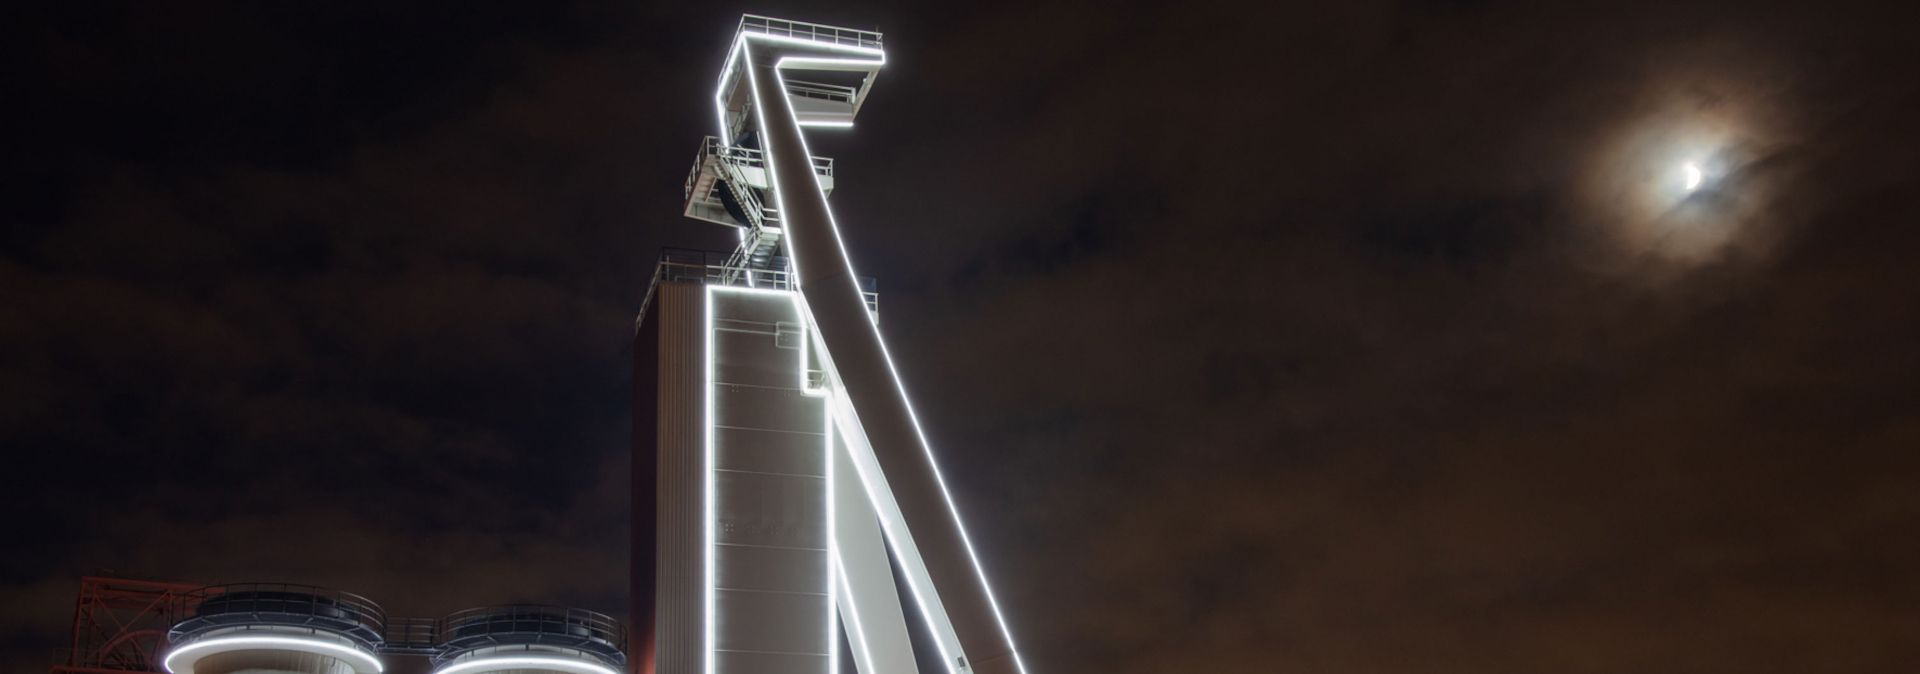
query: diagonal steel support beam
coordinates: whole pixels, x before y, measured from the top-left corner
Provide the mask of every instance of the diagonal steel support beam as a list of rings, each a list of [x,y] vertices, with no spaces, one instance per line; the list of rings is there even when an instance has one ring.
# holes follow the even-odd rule
[[[811,153],[787,95],[782,70],[847,70],[876,67],[885,60],[878,50],[802,44],[743,33],[736,55],[746,75],[785,236],[783,242],[794,265],[803,302],[824,347],[822,357],[836,385],[836,417],[893,552],[951,671],[983,674],[1024,674],[1006,627],[881,336],[868,312],[824,193],[811,168]]]

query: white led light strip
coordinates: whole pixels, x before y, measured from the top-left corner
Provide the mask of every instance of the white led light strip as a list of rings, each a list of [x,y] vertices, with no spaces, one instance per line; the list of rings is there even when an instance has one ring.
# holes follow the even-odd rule
[[[848,45],[773,34],[749,30],[742,33],[741,37],[745,38],[834,51],[842,51],[871,56],[884,59],[884,51],[878,48]]]
[[[785,68],[859,69],[885,65],[885,53],[881,49],[850,46],[749,31],[741,31],[730,49],[715,92],[716,115],[723,145],[732,143],[727,122],[726,88],[733,80],[736,64],[744,72],[746,85],[753,98],[754,115],[759,129],[767,129],[766,102],[761,100],[750,42],[765,42],[853,54],[869,58],[837,58],[813,56],[782,56],[772,68],[779,91],[787,91],[787,83],[780,71]],[[978,556],[974,549],[894,362],[874,321],[870,325],[883,362],[900,396],[915,437],[924,452],[973,571],[1008,649],[1008,655],[1017,671],[1024,673],[1026,669],[1017,652],[1004,616],[988,584]],[[713,648],[712,515],[713,509],[711,483],[709,478],[708,503],[708,553],[707,674],[713,674]],[[793,126],[802,151],[810,158],[803,127],[852,127],[852,121],[800,121],[787,109],[787,119]],[[831,208],[822,208],[850,280],[856,278],[845,243]],[[776,207],[781,214],[789,214],[770,146],[765,164]],[[878,508],[882,495],[873,492],[877,488],[884,489],[885,477],[869,475],[857,461],[856,472]],[[841,424],[849,441],[858,428],[857,417],[843,393],[836,392],[831,407],[846,404],[847,419]],[[712,366],[710,361],[707,381],[709,469],[712,464]],[[882,523],[889,547],[896,547],[909,538],[906,531],[892,531],[884,516]],[[908,574],[908,590],[918,598],[925,592],[932,593],[934,588],[921,588],[914,574]],[[798,251],[791,251],[789,257],[796,289],[801,277]],[[801,356],[802,391],[809,393],[804,370],[807,357],[804,344]],[[812,184],[819,190],[824,204],[825,192],[816,173]],[[865,300],[854,282],[855,301],[864,306]],[[712,320],[712,294],[707,294],[708,322]],[[940,639],[935,639],[944,657],[949,655]],[[946,657],[948,668],[957,668],[955,658]],[[794,292],[804,310],[805,295]],[[710,325],[707,337],[711,357],[712,332]],[[928,611],[928,602],[919,601],[922,612]],[[822,368],[827,370],[829,363],[822,353]],[[829,563],[836,572],[839,566],[836,558]],[[811,318],[811,311],[803,311],[803,317]],[[788,246],[794,246],[793,239],[785,239]],[[791,102],[782,100],[781,104],[790,108]],[[931,626],[934,617],[925,615]]]
[[[943,477],[926,436],[883,338],[878,331],[877,323],[870,322],[869,326],[874,332],[875,341],[880,347],[883,360],[891,377],[905,404],[909,421],[933,471],[942,496],[968,555],[970,563],[1009,650],[1009,654],[1017,670],[1024,673],[1026,669],[1018,654],[1004,616],[991,590],[982,567]],[[832,211],[829,207],[823,209],[849,278],[857,278],[843,238]],[[851,65],[857,61],[841,59],[817,59],[809,57],[784,57],[776,64],[775,73],[780,90],[786,90],[786,82],[778,69],[791,61],[796,65],[826,62],[842,65]],[[810,158],[812,154],[806,142],[804,131],[795,120],[796,132],[804,153]],[[757,96],[755,105],[762,128],[766,127],[764,113],[760,111],[763,103],[757,99],[758,88],[750,81],[749,85]],[[782,213],[787,212],[780,192],[776,187],[774,196],[781,201]],[[855,299],[864,305],[864,297],[859,296],[858,285],[854,283]],[[910,575],[909,587],[917,596],[920,592]],[[744,67],[752,78],[753,69],[750,58]],[[767,164],[770,172],[774,170],[769,147]],[[816,189],[822,189],[823,202],[826,196],[815,175],[814,185]],[[884,64],[883,54],[878,62],[868,61],[874,65]],[[800,277],[796,263],[795,280],[797,285]],[[790,257],[796,258],[801,257],[796,254]],[[770,180],[771,185],[779,184]],[[948,657],[949,664],[954,661]]]
[[[874,660],[858,612],[856,604],[850,597],[844,603],[849,614],[848,626],[852,631],[853,640],[858,643],[860,660],[866,664],[858,669],[863,672],[875,672]],[[845,577],[845,570],[841,563],[836,547],[830,561],[836,575],[844,586],[851,586],[851,580]],[[831,670],[837,674],[837,667]],[[833,461],[829,456],[829,464]],[[839,595],[834,595],[837,601]],[[838,651],[836,643],[834,650]]]
[[[714,292],[718,286],[708,285],[704,294],[704,331],[706,367],[704,371],[704,463],[703,467],[704,529],[704,622],[703,669],[708,674],[715,673],[715,607],[716,603],[715,574],[715,487],[714,464],[714,366],[715,362],[714,341]]]
[[[594,662],[581,659],[545,656],[509,656],[505,657],[483,657],[458,662],[436,670],[434,674],[457,674],[534,669],[567,672],[571,674],[624,674],[614,669]]]
[[[715,331],[714,296],[720,292],[788,298],[802,325],[800,356],[796,365],[800,393],[804,395],[826,395],[825,389],[809,389],[806,376],[807,352],[805,346],[811,338],[810,318],[797,291],[747,287],[710,285],[705,287],[704,335],[707,365],[704,392],[706,402],[704,435],[705,475],[705,525],[706,539],[704,562],[706,613],[705,620],[705,671],[711,674],[715,671],[717,585],[715,576],[716,487],[714,479],[717,452],[714,437],[714,368],[717,361],[713,338]],[[827,598],[824,645],[830,674],[838,672],[838,631],[837,616],[832,598],[836,596],[837,580],[834,575],[834,563],[830,558],[824,582]],[[829,545],[833,539],[834,515],[834,474],[831,461],[834,436],[831,406],[823,403],[825,482],[825,511]]]
[[[827,535],[826,585],[827,592],[824,647],[829,655],[827,674],[839,674],[838,655],[839,651],[838,616],[836,605],[839,589],[838,576],[835,572],[839,565],[836,550],[835,476],[833,451],[835,436],[831,404],[822,400],[824,448],[821,458],[825,468],[824,500]],[[793,306],[797,312],[802,310],[802,306],[796,298]],[[809,316],[801,312],[800,317],[805,326],[809,320]],[[801,376],[805,378],[805,360],[801,364]],[[803,343],[811,338],[809,334],[802,334]],[[797,298],[799,294],[796,290],[790,294]],[[802,394],[806,393],[803,382]]]
[[[163,660],[163,667],[172,674],[186,674],[175,667],[181,658],[185,658],[186,672],[193,672],[192,666],[206,655],[252,649],[291,651],[336,657],[346,661],[358,671],[377,673],[385,671],[381,662],[371,654],[354,647],[314,637],[246,635],[240,636],[210,637],[175,648]]]

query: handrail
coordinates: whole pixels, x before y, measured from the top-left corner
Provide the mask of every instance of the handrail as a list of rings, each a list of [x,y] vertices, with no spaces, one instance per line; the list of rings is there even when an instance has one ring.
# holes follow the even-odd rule
[[[880,32],[843,28],[814,23],[788,20],[758,15],[748,14],[743,16],[738,33],[754,32],[842,45],[876,49],[882,48],[882,36]]]
[[[769,211],[762,203],[759,197],[747,183],[744,176],[740,174],[737,162],[727,161],[723,155],[716,163],[724,174],[722,179],[740,201],[741,208],[748,216],[754,229],[761,227],[777,218],[769,216]]]
[[[713,252],[681,249],[664,251],[649,283],[639,311],[636,315],[635,330],[639,330],[639,322],[646,314],[659,284],[663,282],[693,282],[705,285],[739,286],[783,290],[795,290],[790,264],[781,258],[774,258],[778,268],[756,268],[739,264],[732,257]],[[878,319],[878,292],[866,289],[874,286],[874,279],[870,277],[857,277],[862,297],[870,313]]]
[[[204,587],[177,594],[168,605],[171,618],[170,638],[177,644],[192,640],[210,631],[227,627],[296,626],[322,629],[349,637],[369,648],[376,647],[386,632],[386,614],[378,604],[357,594],[309,585],[281,583],[242,583]]]
[[[624,664],[624,655],[627,645],[627,631],[619,621],[607,615],[586,609],[538,605],[506,605],[467,609],[450,614],[438,621],[435,630],[441,643],[434,659],[444,662],[473,649],[501,645],[549,644],[569,647],[592,653],[616,664]]]
[[[728,189],[739,201],[742,209],[748,217],[748,228],[779,227],[780,218],[778,209],[766,205],[742,173],[741,169],[767,170],[764,151],[752,148],[724,145],[717,137],[707,136],[701,143],[696,155],[696,159],[683,185],[683,198],[690,203],[696,198],[711,199],[709,194],[693,194],[704,172],[711,170],[717,173],[715,180],[726,183],[718,189]],[[832,178],[834,174],[834,160],[827,157],[810,157],[815,174],[824,178]]]
[[[433,618],[400,617],[389,618],[386,625],[382,650],[386,652],[398,652],[431,653],[439,647],[438,620]]]
[[[755,168],[765,168],[765,153],[760,149],[726,145],[722,145],[716,136],[707,136],[704,140],[702,156],[711,155],[740,166]],[[833,177],[834,159],[827,157],[814,156],[810,158],[816,173],[824,177]]]
[[[860,91],[856,88],[837,85],[795,81],[786,81],[788,95],[838,102],[852,103]]]

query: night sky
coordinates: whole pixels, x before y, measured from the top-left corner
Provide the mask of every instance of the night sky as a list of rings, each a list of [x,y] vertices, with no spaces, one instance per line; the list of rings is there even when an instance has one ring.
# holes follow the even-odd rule
[[[97,570],[210,582],[281,580],[348,588],[409,616],[517,600],[625,611],[632,324],[661,246],[726,249],[733,233],[679,216],[682,181],[711,122],[711,84],[741,11],[886,31],[889,61],[853,133],[814,132],[814,148],[838,160],[834,204],[859,272],[879,278],[885,332],[1034,674],[1258,673],[1909,672],[1920,670],[1920,22],[1920,12],[1835,3],[1550,3],[1458,1],[1298,5],[957,3],[946,7],[593,3],[42,3],[4,10],[4,254],[0,256],[0,419],[8,540],[0,560],[0,669],[42,672],[66,638],[78,576]],[[1679,162],[1694,160],[1709,174],[1696,193],[1676,188]]]

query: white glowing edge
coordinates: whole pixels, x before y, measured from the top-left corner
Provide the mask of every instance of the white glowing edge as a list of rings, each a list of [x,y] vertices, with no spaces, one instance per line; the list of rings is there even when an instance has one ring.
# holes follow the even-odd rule
[[[988,600],[990,609],[994,612],[997,624],[1008,647],[1008,653],[1018,671],[1024,674],[1026,669],[1020,657],[1003,614],[992,591],[951,495],[916,413],[895,365],[875,322],[870,321],[869,326],[874,332],[876,341],[879,345],[889,373],[901,395],[909,416],[909,420],[933,470],[943,498],[954,521],[982,589]],[[836,220],[829,205],[823,209],[827,216],[830,228],[847,268],[847,273],[850,280],[857,278]],[[749,88],[755,98],[755,110],[762,129],[766,128],[764,113],[764,102],[759,100],[757,84],[754,80],[753,68],[750,59],[745,68],[749,76]],[[780,192],[772,158],[772,149],[770,145],[762,150],[769,156],[766,162],[770,174],[768,184],[772,187],[783,214],[786,210]],[[795,120],[796,132],[804,153],[811,157],[811,151],[806,142],[804,131]],[[786,91],[784,79],[779,73],[780,67],[793,57],[788,57],[777,63],[774,69],[775,76],[780,78],[780,91]],[[918,599],[920,591],[909,575],[909,587]],[[855,299],[864,305],[864,297],[859,296],[858,285],[854,283]],[[815,174],[814,187],[821,190],[823,203],[826,197]],[[942,647],[943,658],[953,667],[953,660]],[[799,285],[799,268],[795,262],[795,287]],[[926,608],[925,602],[918,602],[924,612]],[[879,64],[884,64],[884,54],[879,54],[882,58]],[[793,116],[790,110],[788,119],[792,120]],[[794,242],[788,240],[789,246]]]
[[[824,647],[828,655],[829,664],[826,674],[838,674],[840,670],[838,662],[838,629],[836,603],[839,588],[836,570],[838,566],[836,539],[835,473],[833,460],[834,434],[833,410],[830,401],[822,401],[824,448],[822,459],[825,470],[824,501],[827,533],[825,545],[828,558],[825,571],[827,592]],[[804,309],[796,299],[794,307],[804,325],[810,320],[809,315],[804,313]],[[802,342],[806,342],[810,335],[802,334]],[[805,378],[804,359],[800,375]],[[796,291],[791,294],[796,297],[800,294]]]
[[[857,68],[880,67],[886,64],[885,54],[876,52],[873,58],[867,59],[836,58],[812,56],[783,56],[775,64],[776,69],[784,69],[795,66],[852,66]],[[783,85],[782,91],[786,90]]]
[[[472,671],[497,671],[536,668],[569,672],[576,674],[623,674],[602,664],[571,658],[531,656],[512,656],[510,657],[486,657],[463,661],[435,670],[435,674],[459,674]]]
[[[823,380],[821,386],[817,388],[811,387],[811,383],[808,379],[808,367],[812,346],[813,338],[817,331],[811,323],[811,316],[799,298],[799,292],[796,290],[791,292],[795,309],[801,319],[802,331],[799,358],[799,388],[804,395],[816,397],[826,396],[829,392],[824,379],[825,363],[822,361]],[[829,417],[829,431],[831,431],[831,417]],[[829,441],[829,452],[832,447]]]
[[[878,61],[866,61],[850,59],[830,59],[810,57],[785,57],[775,64],[774,72],[779,81],[781,92],[787,89],[779,70],[791,61],[795,65],[885,65],[884,51],[874,49],[850,47],[797,39],[783,40],[771,35],[743,33],[731,50],[722,72],[715,98],[717,118],[721,128],[720,134],[724,144],[731,144],[726,126],[725,102],[721,96],[735,64],[743,54],[748,56],[747,62],[742,68],[747,75],[749,92],[755,99],[755,114],[760,128],[765,129],[764,101],[759,100],[757,77],[752,66],[746,38],[767,39],[777,42],[794,42],[812,46],[874,55]],[[916,436],[928,458],[948,509],[954,520],[974,569],[1008,647],[1009,654],[1019,672],[1025,673],[1026,669],[1019,655],[1003,614],[992,591],[945,481],[892,358],[878,329],[877,320],[870,323],[890,374],[901,394]],[[711,557],[712,540],[711,520],[709,516],[709,592],[707,673],[712,674],[713,615],[711,609],[712,598]],[[836,244],[840,249],[850,279],[856,278],[844,241],[830,207],[825,210]],[[769,155],[766,164],[777,207],[782,213],[786,212],[783,196],[777,186],[779,182],[770,147],[762,149]],[[789,110],[789,118],[795,126],[803,151],[811,158],[811,151],[805,140],[804,130]],[[711,455],[711,361],[708,376],[708,448]],[[799,285],[800,272],[797,261],[792,261],[795,288]],[[909,577],[909,588],[919,600],[921,589]],[[825,193],[815,173],[814,180],[816,189],[820,189],[824,201]],[[941,647],[943,658],[953,667],[953,660]],[[858,296],[858,283],[854,285],[857,300],[864,304],[864,297]],[[709,320],[711,320],[711,293],[708,294]],[[711,495],[713,491],[709,488],[709,515],[712,510]],[[925,601],[918,601],[924,614],[927,610]],[[863,484],[871,485],[863,474]],[[710,329],[707,336],[710,343],[711,333]],[[925,616],[931,625],[931,616]]]
[[[719,76],[714,95],[718,136],[723,146],[733,145],[726,117],[725,91],[741,55],[745,53],[748,39],[782,42],[867,55],[874,58],[860,59],[803,56],[783,56],[775,65],[776,71],[793,65],[877,67],[886,65],[886,53],[879,49],[833,44],[759,33],[742,33],[730,47]],[[853,122],[821,122],[803,122],[803,126],[823,128],[852,128]],[[748,72],[749,86],[753,75]],[[757,93],[753,93],[758,108]],[[743,70],[751,70],[750,63]]]
[[[806,357],[804,347],[810,339],[810,317],[797,291],[746,287],[709,285],[705,287],[704,337],[706,346],[704,451],[705,455],[705,530],[706,540],[704,565],[706,614],[705,619],[705,670],[710,673],[714,671],[716,635],[715,521],[715,492],[716,449],[714,441],[714,369],[717,359],[713,344],[715,319],[713,300],[715,293],[724,292],[765,296],[784,296],[790,299],[803,327],[801,356],[797,366],[802,394],[814,394],[806,386]],[[824,406],[825,507],[828,542],[834,538],[834,474],[831,461],[834,436],[832,406]],[[825,648],[829,659],[828,672],[838,672],[837,623],[834,603],[830,600],[827,607]],[[831,551],[825,584],[828,598],[836,597],[837,581],[833,573],[835,561]],[[443,669],[439,674],[451,674]],[[818,389],[820,396],[827,391]]]
[[[847,622],[853,633],[853,640],[858,643],[861,660],[865,663],[858,671],[872,673],[877,672],[872,654],[854,601],[850,595],[843,604],[849,614]],[[850,587],[851,583],[840,560],[836,544],[831,551],[830,562],[837,578],[844,585]],[[831,426],[831,405],[828,406],[829,423]],[[838,647],[836,642],[834,650],[837,656]],[[836,594],[834,599],[837,601],[841,598]],[[837,666],[830,671],[838,672]],[[830,466],[833,458],[829,456]]]
[[[723,147],[732,145],[726,118],[726,107],[724,95],[728,83],[732,75],[735,64],[746,47],[743,41],[737,40],[730,47],[716,86],[714,99],[721,143]]]
[[[875,321],[869,321],[868,325],[881,349],[884,361],[908,412],[909,420],[933,470],[943,498],[953,519],[976,575],[1008,647],[1008,655],[1014,662],[1016,669],[1023,674],[1027,671],[1021,660],[1002,611],[997,603],[975,550],[939,467],[907,392]],[[847,268],[849,281],[858,278],[851,265],[850,257],[830,207],[822,208],[828,217],[829,225]],[[797,130],[803,151],[811,158],[811,152],[805,141],[804,130]],[[864,306],[864,297],[860,296],[857,283],[853,283],[855,300]],[[815,174],[815,188],[821,189]],[[770,157],[767,163],[771,167],[773,163]],[[823,203],[826,197],[822,190]],[[785,89],[783,80],[781,90]],[[796,268],[796,287],[798,281]]]
[[[748,43],[742,39],[738,53],[748,56],[742,68],[747,76],[749,93],[754,99],[754,112],[759,128],[766,129],[763,102],[759,100],[755,70],[752,66]],[[773,154],[768,146],[762,148],[769,189],[775,198],[776,209],[783,214],[787,213],[782,192],[778,188],[778,172],[773,161]],[[799,286],[800,270],[798,262],[793,256],[789,256],[789,265],[792,269],[791,284],[796,291]],[[721,115],[724,120],[724,102]],[[814,180],[818,186],[817,173]],[[785,90],[783,81],[780,89]],[[778,75],[777,66],[774,72]]]
[[[878,52],[875,59],[854,59],[796,56],[784,56],[775,63],[776,72],[789,67],[808,66],[830,66],[883,67],[886,63],[884,52]],[[839,121],[821,120],[800,121],[796,120],[801,127],[810,128],[851,129],[856,125],[852,120]],[[786,90],[786,83],[782,80],[782,90]]]
[[[743,43],[740,52],[749,56],[743,70],[747,73],[749,94],[754,98],[754,111],[759,128],[766,129],[765,102],[761,100],[757,83],[756,69],[752,67],[747,45]],[[762,148],[766,158],[765,162],[768,173],[768,183],[774,195],[777,208],[786,213],[783,191],[778,188],[780,181],[770,145]],[[922,599],[922,589],[913,581],[912,574],[908,574],[908,586],[929,628],[933,628],[936,624],[931,612],[930,604]],[[792,284],[795,289],[794,295],[804,311],[803,315],[810,319],[812,315],[810,308],[806,306],[804,294],[799,291],[801,272],[796,255],[789,255],[789,263],[792,267]],[[856,472],[860,473],[863,490],[868,492],[870,501],[879,504],[879,498],[875,492],[874,483],[860,468],[859,463],[855,462]],[[935,646],[951,670],[957,660],[948,650],[943,639],[935,638]],[[779,91],[786,92],[786,84],[780,72],[780,66],[788,61],[789,57],[776,63],[773,69]],[[845,247],[839,236],[830,207],[826,213],[844,257]],[[803,152],[811,159],[811,150],[806,144],[804,135],[795,120],[796,133],[801,143]],[[815,188],[820,190],[825,199],[824,189],[819,185],[818,174],[813,174]],[[789,119],[793,119],[790,102],[783,96],[782,104],[788,107]],[[886,537],[890,546],[896,546],[897,537],[890,535]],[[835,401],[847,399],[843,392],[835,391]],[[849,260],[847,266],[849,279],[856,278]],[[888,518],[880,518],[883,529]],[[789,239],[787,243],[791,247],[795,243]],[[864,296],[859,298],[864,307]],[[855,284],[856,296],[859,287]],[[823,358],[823,371],[825,368],[825,359]]]
[[[716,519],[716,502],[714,418],[714,369],[717,361],[713,338],[715,332],[714,295],[719,292],[727,292],[768,296],[797,296],[796,292],[761,288],[706,285],[704,295],[705,303],[703,319],[706,367],[704,373],[704,486],[704,533],[705,541],[703,567],[704,579],[704,671],[711,674],[715,671],[716,619],[716,579],[715,575]],[[803,359],[801,378],[805,377]]]
[[[827,42],[761,32],[744,31],[740,33],[741,38],[790,44],[833,51],[841,51],[872,56],[884,57],[884,51],[878,48],[848,45],[831,42]]]
[[[916,606],[929,630],[935,632],[932,641],[949,671],[957,672],[955,655],[946,647],[945,639],[939,632],[938,625],[933,614],[933,604],[929,602],[917,580],[917,572],[910,571],[903,575]],[[914,555],[909,555],[903,546],[910,537],[910,533],[895,531],[891,517],[883,515],[877,518],[883,533],[883,542],[904,565],[911,559],[918,559],[917,546]],[[884,487],[881,480],[869,475],[862,461],[851,460],[869,500],[877,511],[882,510],[883,496],[881,492]],[[845,421],[850,426],[857,426],[850,399],[837,389],[833,398],[835,405],[844,405],[850,418]],[[863,438],[862,442],[867,444],[871,454],[871,443]],[[933,596],[937,599],[937,591],[929,589]],[[951,624],[949,619],[947,627],[951,633]],[[956,647],[960,646],[955,635]],[[899,509],[896,502],[894,509]]]
[[[376,657],[357,648],[317,638],[290,636],[231,636],[227,637],[213,637],[198,641],[174,649],[163,659],[163,666],[169,673],[176,673],[175,664],[177,658],[203,651],[214,650],[226,652],[247,646],[272,647],[318,655],[331,655],[349,661],[359,671],[384,672],[384,667]],[[188,665],[196,664],[200,657],[189,660]]]
[[[703,519],[705,544],[703,565],[704,581],[704,627],[703,670],[708,674],[715,672],[714,652],[715,640],[715,530],[714,421],[714,370],[716,359],[714,348],[714,295],[717,287],[708,285],[704,297],[704,331],[706,367],[704,371],[704,446],[703,483],[704,515]]]

